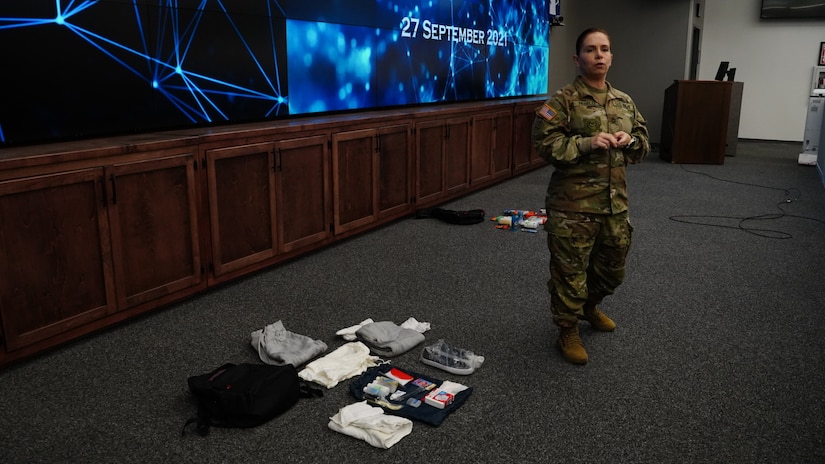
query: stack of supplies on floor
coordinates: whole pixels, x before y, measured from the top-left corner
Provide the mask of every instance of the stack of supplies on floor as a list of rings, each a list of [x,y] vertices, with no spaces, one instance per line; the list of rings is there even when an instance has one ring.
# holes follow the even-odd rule
[[[391,321],[376,321],[369,319],[335,332],[348,342],[322,357],[328,348],[325,342],[287,330],[280,320],[250,333],[250,344],[267,368],[283,368],[292,373],[291,389],[273,391],[267,398],[258,386],[269,378],[264,369],[259,376],[257,366],[243,364],[247,374],[239,384],[233,376],[228,388],[219,388],[221,394],[231,393],[246,394],[266,404],[264,416],[255,411],[223,409],[234,418],[246,419],[248,415],[254,419],[242,421],[216,420],[208,424],[227,427],[258,426],[279,414],[269,413],[272,404],[292,405],[300,398],[322,397],[322,392],[310,387],[309,382],[331,389],[350,378],[349,391],[358,402],[340,408],[329,420],[328,427],[332,430],[364,441],[373,446],[386,449],[412,433],[413,423],[418,422],[436,427],[465,403],[474,389],[461,383],[425,375],[405,367],[391,366],[388,359],[408,352],[425,343],[424,333],[430,329],[430,324],[410,318],[399,325]],[[439,339],[434,343],[423,346],[419,359],[422,363],[456,375],[470,375],[483,364],[485,358],[467,349],[459,348]],[[219,369],[199,376],[212,383],[231,376],[225,375],[234,364],[228,363]],[[199,434],[208,429],[206,419],[199,420]],[[239,387],[249,385],[248,392]]]

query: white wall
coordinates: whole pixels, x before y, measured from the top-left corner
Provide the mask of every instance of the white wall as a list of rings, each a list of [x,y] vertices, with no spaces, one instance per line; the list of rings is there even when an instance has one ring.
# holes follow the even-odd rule
[[[739,138],[802,142],[813,68],[816,64],[820,43],[825,41],[825,21],[797,20],[759,20],[760,0],[704,0],[703,26],[698,79],[713,79],[720,61],[729,61],[731,66],[737,69],[735,79],[744,83],[743,99],[739,130]]]

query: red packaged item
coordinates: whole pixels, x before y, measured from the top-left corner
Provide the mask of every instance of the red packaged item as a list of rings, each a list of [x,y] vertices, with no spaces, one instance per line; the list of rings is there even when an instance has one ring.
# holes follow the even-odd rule
[[[413,376],[399,369],[395,368],[392,368],[388,371],[384,375],[392,379],[397,381],[402,386],[413,380],[414,378]]]

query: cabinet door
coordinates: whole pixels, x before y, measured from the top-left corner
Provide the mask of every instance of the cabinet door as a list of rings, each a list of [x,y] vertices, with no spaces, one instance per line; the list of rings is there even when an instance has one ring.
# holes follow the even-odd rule
[[[410,212],[412,208],[412,164],[413,160],[411,149],[410,126],[406,124],[385,127],[378,129],[378,153],[379,187],[378,210],[380,218],[397,215],[401,216]]]
[[[278,235],[280,239],[282,251],[286,252],[320,242],[331,236],[330,218],[331,210],[331,194],[329,176],[330,167],[328,146],[329,138],[325,135],[280,141],[275,143],[276,166],[276,200],[278,215]]]
[[[106,179],[109,184],[109,210],[115,278],[120,310],[155,299],[187,290],[193,292],[201,284],[202,276],[200,257],[197,214],[197,186],[193,155],[187,154],[147,161],[121,164],[106,168]]]
[[[109,230],[102,185],[103,170],[98,168],[0,183],[0,314],[7,351],[12,351],[51,337],[116,312],[116,303]]]
[[[510,177],[511,171],[512,141],[512,117],[510,112],[500,112],[474,116],[472,120],[472,147],[470,156],[471,168],[470,184],[476,187],[497,179]]]
[[[491,154],[492,170],[492,176],[494,180],[506,178],[510,177],[512,173],[512,157],[513,135],[513,118],[511,113],[509,111],[496,113],[493,119],[493,134]]]
[[[460,192],[467,189],[469,185],[469,153],[470,125],[469,118],[455,118],[447,121],[445,127],[444,149],[445,157],[445,177],[446,181],[445,188],[446,194],[452,194]]]
[[[544,160],[539,156],[534,146],[532,138],[532,127],[536,116],[535,109],[531,106],[526,107],[517,107],[514,114],[512,140],[513,172],[518,173],[523,172],[535,166],[544,164]]]
[[[332,139],[333,152],[332,157],[333,194],[334,202],[334,229],[336,234],[360,227],[373,222],[377,219],[378,178],[377,133],[376,129],[366,129],[333,134]]]
[[[472,148],[470,152],[470,163],[471,169],[470,184],[475,185],[483,184],[492,180],[492,163],[494,120],[491,114],[474,116],[472,120]]]
[[[418,206],[422,206],[436,201],[444,195],[444,168],[445,164],[444,155],[444,141],[446,130],[442,121],[431,121],[416,124],[417,147],[416,168],[417,175],[416,194]]]
[[[273,143],[264,143],[209,150],[206,151],[209,204],[211,229],[213,270],[215,277],[273,257],[277,252],[278,245],[276,224],[275,181]]]

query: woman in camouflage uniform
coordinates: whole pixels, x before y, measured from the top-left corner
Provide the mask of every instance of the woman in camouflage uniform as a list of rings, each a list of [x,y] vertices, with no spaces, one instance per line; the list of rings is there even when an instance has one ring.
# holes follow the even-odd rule
[[[554,166],[546,197],[548,245],[551,254],[548,286],[554,323],[560,328],[558,345],[565,359],[574,364],[585,364],[589,359],[579,336],[578,321],[586,319],[595,330],[612,331],[616,324],[597,307],[603,299],[614,292],[624,279],[626,257],[630,247],[632,227],[629,223],[625,165],[641,161],[650,151],[646,122],[629,95],[611,86],[605,79],[612,62],[610,40],[606,31],[599,29],[587,29],[579,36],[573,60],[579,72],[575,81],[559,90],[538,109],[533,129],[533,139],[539,154]]]

